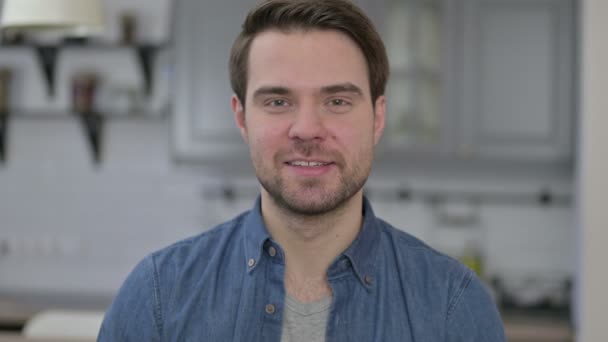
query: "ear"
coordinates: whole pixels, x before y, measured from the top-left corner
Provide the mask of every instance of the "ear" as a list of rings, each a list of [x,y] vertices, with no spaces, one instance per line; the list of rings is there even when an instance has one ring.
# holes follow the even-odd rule
[[[378,143],[383,134],[385,126],[386,112],[386,98],[383,94],[377,98],[375,102],[374,113],[374,144]]]
[[[240,131],[241,136],[246,143],[248,142],[248,136],[244,109],[243,105],[236,95],[233,94],[231,98],[231,107],[234,114],[235,121]]]

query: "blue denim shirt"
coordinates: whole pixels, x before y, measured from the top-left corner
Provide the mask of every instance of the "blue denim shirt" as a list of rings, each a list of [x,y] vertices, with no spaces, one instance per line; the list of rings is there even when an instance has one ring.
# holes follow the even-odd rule
[[[282,249],[269,235],[262,220],[259,197],[252,210],[197,236],[180,242],[152,254],[139,263],[128,277],[107,312],[97,341],[197,341],[222,342],[226,341],[279,342],[281,338],[285,291],[284,285],[285,259]],[[375,217],[369,202],[364,200],[364,223],[360,233],[350,247],[335,260],[328,270],[327,277],[333,293],[332,305],[326,333],[326,342],[456,341],[471,342],[505,342],[502,324],[494,303],[474,273],[455,260],[439,253],[412,236],[396,229]]]

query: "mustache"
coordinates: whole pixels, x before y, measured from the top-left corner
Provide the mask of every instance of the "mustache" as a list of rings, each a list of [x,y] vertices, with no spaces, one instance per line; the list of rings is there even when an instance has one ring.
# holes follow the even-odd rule
[[[306,157],[309,157],[314,154],[318,154],[325,153],[325,152],[321,146],[317,143],[310,141],[296,141],[293,146],[293,150],[297,153],[302,155]]]

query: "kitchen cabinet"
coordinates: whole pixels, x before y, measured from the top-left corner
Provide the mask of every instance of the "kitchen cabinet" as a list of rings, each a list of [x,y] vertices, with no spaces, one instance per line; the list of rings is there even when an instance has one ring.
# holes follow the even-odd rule
[[[575,8],[572,0],[464,0],[459,2],[440,0],[391,0],[386,3],[381,27],[391,62],[391,77],[388,87],[388,110],[386,135],[381,149],[387,155],[402,157],[419,154],[432,158],[487,161],[558,162],[570,161],[572,154],[573,126],[575,109],[574,78],[574,26]]]
[[[467,0],[457,9],[462,27],[462,40],[456,40],[453,48],[459,67],[456,71],[456,81],[451,87],[456,90],[453,105],[459,114],[457,154],[489,159],[532,161],[568,161],[572,156],[572,143],[575,106],[574,61],[574,26],[575,8],[572,0]]]
[[[389,0],[385,2],[383,24],[379,28],[382,32],[391,66],[391,74],[387,89],[388,114],[383,147],[388,150],[415,150],[430,153],[445,145],[445,140],[449,134],[447,120],[441,104],[446,93],[447,71],[445,62],[450,59],[442,57],[447,39],[445,30],[449,16],[447,2],[442,0]]]
[[[378,160],[402,160],[414,155],[429,159],[451,160],[560,162],[567,161],[572,157],[572,140],[574,104],[574,0],[384,0],[376,1],[362,0],[357,2],[369,13],[383,35],[391,62],[391,77],[387,88],[388,102],[387,127],[379,149]],[[178,0],[175,15],[175,47],[176,69],[174,113],[174,150],[177,161],[207,162],[212,164],[223,161],[242,161],[247,158],[247,151],[236,128],[229,104],[231,93],[228,78],[227,64],[231,45],[251,4],[243,0],[231,0],[220,2],[205,2],[194,0]]]
[[[230,159],[238,160],[247,157],[247,151],[236,127],[230,105],[231,90],[229,82],[228,63],[231,46],[239,31],[246,14],[252,5],[250,1],[236,0],[212,1],[188,0],[177,0],[175,7],[175,70],[173,139],[174,143],[173,149],[175,158],[181,162],[200,162],[217,163]]]

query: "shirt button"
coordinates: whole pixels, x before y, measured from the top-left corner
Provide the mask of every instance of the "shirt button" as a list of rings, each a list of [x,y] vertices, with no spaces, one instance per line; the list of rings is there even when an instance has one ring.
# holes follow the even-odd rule
[[[275,257],[277,253],[277,251],[275,247],[271,246],[270,248],[269,246],[268,252],[271,257]]]
[[[272,314],[270,315],[274,314],[276,309],[274,305],[272,304],[267,304],[265,308],[265,310],[267,314]]]
[[[248,265],[249,267],[253,267],[255,265],[256,261],[253,259],[249,259],[248,261]]]
[[[364,279],[365,283],[369,285],[371,285],[373,282],[373,277],[368,275],[369,276],[365,276]]]

